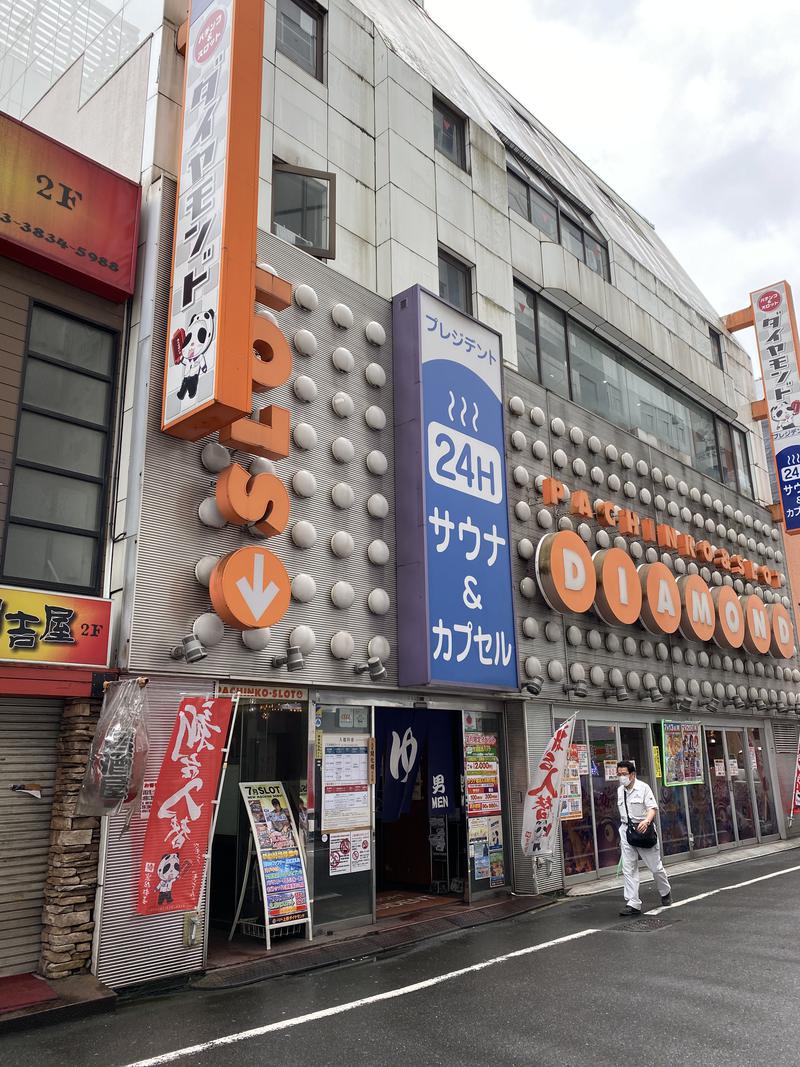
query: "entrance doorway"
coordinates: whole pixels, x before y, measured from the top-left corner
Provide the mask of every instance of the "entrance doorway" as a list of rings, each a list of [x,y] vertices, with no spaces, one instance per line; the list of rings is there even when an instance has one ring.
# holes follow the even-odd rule
[[[426,896],[464,895],[465,859],[464,823],[459,769],[463,764],[459,712],[421,708],[375,708],[376,759],[376,914],[378,919],[424,905]]]

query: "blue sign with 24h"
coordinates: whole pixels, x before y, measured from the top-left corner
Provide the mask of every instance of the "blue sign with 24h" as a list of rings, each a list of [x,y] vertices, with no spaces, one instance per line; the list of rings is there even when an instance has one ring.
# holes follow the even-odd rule
[[[517,689],[518,681],[504,453],[504,436],[500,339],[497,334],[420,289],[415,289],[417,354],[421,382],[420,429],[422,440],[422,490],[427,620],[427,672],[428,682],[496,689]]]

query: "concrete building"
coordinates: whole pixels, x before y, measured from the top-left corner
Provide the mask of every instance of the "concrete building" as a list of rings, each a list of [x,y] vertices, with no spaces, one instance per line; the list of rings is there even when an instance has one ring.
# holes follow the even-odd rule
[[[307,923],[298,935],[371,924],[411,891],[479,900],[486,892],[556,890],[613,872],[617,862],[614,790],[605,766],[625,756],[660,793],[662,837],[667,858],[784,836],[797,748],[795,614],[786,594],[782,535],[772,518],[764,442],[750,415],[754,384],[748,356],[648,222],[469,57],[411,0],[267,1],[259,73],[244,86],[259,97],[258,168],[229,172],[225,194],[254,197],[253,300],[274,354],[288,341],[292,372],[269,387],[270,399],[289,414],[286,454],[252,455],[222,422],[219,436],[186,430],[195,401],[213,401],[214,344],[223,319],[206,299],[198,267],[183,305],[170,284],[178,196],[189,188],[182,100],[185,56],[196,122],[209,89],[202,67],[251,6],[198,5],[188,30],[180,6],[114,11],[96,34],[117,58],[99,66],[88,41],[63,69],[39,72],[44,3],[0,54],[0,100],[25,121],[143,185],[138,284],[128,310],[127,366],[114,421],[119,465],[101,590],[114,604],[114,667],[150,679],[149,797],[158,781],[181,698],[240,696],[215,827],[210,873],[191,909],[145,913],[138,894],[141,858],[159,811],[140,804],[123,836],[124,815],[104,820],[92,968],[114,987],[220,964],[229,929],[241,940],[268,932],[251,861],[251,830],[238,785],[279,782],[301,833]],[[529,768],[557,724],[578,710],[569,793],[555,862],[537,868],[518,846]],[[255,612],[247,623],[223,586],[225,561],[246,550],[287,575],[283,613]],[[247,517],[228,490],[237,464],[250,480],[269,474],[287,488],[288,516],[265,537],[265,515]],[[434,423],[425,364],[445,360],[454,384],[483,359],[485,393],[452,388]],[[593,595],[623,554],[644,606],[629,618]],[[592,554],[577,603],[552,578],[568,534],[573,555]],[[647,613],[650,580],[668,591],[668,608]],[[202,363],[183,358],[200,322],[204,317]],[[691,590],[707,607],[706,629],[691,618]],[[455,588],[468,616],[442,606]],[[730,609],[734,632],[713,626]],[[356,797],[346,810],[336,798],[343,789]],[[492,418],[502,436],[481,438]]]

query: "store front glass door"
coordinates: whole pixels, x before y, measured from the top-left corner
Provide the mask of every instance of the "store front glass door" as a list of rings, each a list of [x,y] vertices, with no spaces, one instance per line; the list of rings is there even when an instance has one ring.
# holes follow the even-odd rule
[[[725,731],[725,737],[727,753],[727,765],[731,786],[734,810],[740,842],[750,842],[757,840],[757,831],[755,821],[749,776],[749,755],[744,740],[744,731],[739,729]]]
[[[594,778],[590,772],[586,734],[585,720],[576,719],[568,763],[571,783],[575,783],[576,775],[580,792],[580,811],[565,812],[562,816],[561,827],[565,875],[569,877],[594,873],[596,869],[594,835],[592,818],[591,791]],[[564,720],[558,719],[555,725],[560,726]],[[577,803],[570,806],[577,809]]]
[[[767,755],[763,740],[763,732],[758,728],[747,728],[747,735],[757,814],[761,838],[779,833],[774,804],[771,778],[767,761]]]
[[[689,828],[686,806],[686,786],[666,786],[661,778],[658,784],[659,788],[654,791],[659,807],[660,842],[663,856],[670,856],[688,852],[690,847]],[[652,745],[661,746],[661,723],[652,723]]]
[[[588,728],[590,769],[592,786],[592,795],[596,832],[598,868],[616,867],[621,854],[619,839],[619,814],[617,806],[617,792],[618,788],[616,764],[619,757],[616,726],[609,724],[589,724]]]
[[[736,835],[733,800],[729,783],[727,759],[723,731],[712,729],[705,730],[710,779],[718,844],[723,847],[736,843]]]
[[[708,759],[707,746],[701,729],[701,742],[703,749],[701,756],[703,760],[703,782],[691,785],[686,787],[686,796],[688,808],[691,848],[695,851],[717,847],[712,790],[712,773]]]

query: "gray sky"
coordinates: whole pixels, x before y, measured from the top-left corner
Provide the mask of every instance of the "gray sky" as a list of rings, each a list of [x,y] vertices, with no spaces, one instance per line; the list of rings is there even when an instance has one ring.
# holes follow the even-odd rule
[[[425,0],[426,11],[459,43],[620,194],[646,216],[721,314],[746,306],[750,291],[783,278],[796,285],[800,303],[800,5],[797,0],[772,0],[757,4],[736,0],[492,0]],[[747,331],[738,336],[750,351],[755,350]]]

